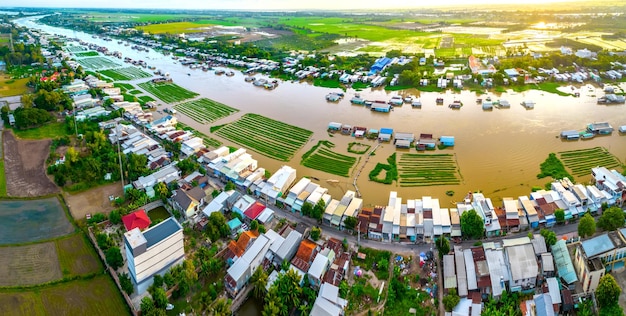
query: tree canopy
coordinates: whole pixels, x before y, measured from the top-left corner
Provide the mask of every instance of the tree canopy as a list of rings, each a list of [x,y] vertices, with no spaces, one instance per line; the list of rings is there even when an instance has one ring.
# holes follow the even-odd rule
[[[460,220],[462,236],[468,239],[478,239],[484,237],[484,223],[482,218],[478,215],[476,211],[472,209],[473,210],[466,211],[461,215]]]
[[[435,243],[440,257],[442,257],[450,252],[450,244],[447,238],[443,237],[442,237],[435,239]]]
[[[609,231],[613,231],[624,226],[624,213],[620,207],[610,207],[609,209],[605,210],[598,220],[598,226],[603,229]]]
[[[621,292],[621,288],[620,287],[613,276],[609,274],[606,274],[600,278],[598,286],[596,290],[596,298],[598,302],[600,309],[602,309],[618,303]]]
[[[596,229],[596,224],[595,220],[591,215],[590,213],[586,213],[579,221],[578,226],[578,235],[581,237],[587,237],[591,236],[595,233]]]
[[[548,249],[557,242],[557,240],[556,233],[548,229],[541,229],[540,234],[540,235],[544,237],[545,242]]]

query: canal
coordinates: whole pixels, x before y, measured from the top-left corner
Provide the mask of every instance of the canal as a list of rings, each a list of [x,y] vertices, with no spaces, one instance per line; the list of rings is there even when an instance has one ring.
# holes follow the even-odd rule
[[[18,25],[39,29],[51,34],[60,34],[104,46],[131,58],[145,60],[147,64],[170,74],[174,82],[201,95],[239,109],[238,113],[211,124],[221,125],[235,120],[245,113],[253,112],[314,131],[311,141],[289,162],[282,162],[253,153],[261,166],[272,172],[286,164],[296,168],[299,176],[311,176],[320,179],[320,184],[329,188],[329,193],[338,200],[346,190],[353,190],[352,178],[344,178],[300,166],[301,155],[323,138],[333,142],[337,151],[344,151],[353,138],[337,134],[329,136],[326,129],[330,121],[370,128],[392,127],[395,132],[428,133],[438,137],[444,135],[455,136],[456,147],[432,152],[453,154],[460,170],[461,184],[455,185],[416,187],[403,187],[370,182],[367,175],[377,162],[383,162],[393,152],[417,152],[414,150],[396,150],[393,144],[383,144],[369,162],[357,182],[366,206],[386,205],[389,191],[394,190],[405,199],[419,198],[425,195],[439,198],[443,208],[463,198],[466,192],[479,190],[499,203],[502,197],[515,197],[528,194],[533,186],[542,186],[550,180],[537,178],[540,163],[552,152],[601,146],[606,148],[623,163],[626,159],[626,137],[617,133],[588,140],[564,141],[557,137],[562,130],[581,130],[590,122],[607,121],[615,127],[626,124],[626,112],[623,105],[596,105],[596,97],[604,95],[600,88],[580,87],[581,97],[565,97],[536,90],[517,93],[512,91],[500,94],[489,93],[493,100],[503,98],[511,103],[511,108],[483,111],[475,93],[469,91],[438,93],[421,92],[414,90],[391,92],[380,89],[368,89],[357,92],[366,99],[387,101],[394,95],[419,97],[423,105],[421,109],[414,109],[408,104],[395,108],[391,113],[375,113],[362,106],[351,105],[349,100],[357,91],[349,89],[344,99],[337,103],[326,103],[325,95],[338,89],[322,88],[299,82],[281,82],[277,89],[271,91],[256,87],[244,81],[244,75],[238,71],[233,77],[217,76],[211,71],[192,70],[155,51],[139,52],[114,41],[95,40],[90,34],[38,24],[34,21],[39,17],[29,17],[15,20]],[[180,121],[212,137],[220,138],[209,133],[210,126],[200,124],[187,117],[177,114]],[[447,105],[455,100],[461,100],[465,105],[459,110],[449,109]],[[533,100],[536,104],[534,109],[528,110],[519,104],[525,100]],[[438,97],[444,97],[444,105],[435,105]],[[590,175],[576,179],[581,182],[590,181]],[[453,196],[445,196],[448,190],[456,191]],[[326,183],[328,179],[339,180],[339,183]],[[221,139],[225,145],[237,145]],[[374,141],[363,140],[369,144],[375,145]],[[147,79],[129,82],[138,83]]]

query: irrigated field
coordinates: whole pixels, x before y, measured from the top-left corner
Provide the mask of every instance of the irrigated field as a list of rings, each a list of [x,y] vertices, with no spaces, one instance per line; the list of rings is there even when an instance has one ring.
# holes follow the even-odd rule
[[[126,304],[113,282],[107,275],[100,275],[86,280],[77,280],[30,290],[0,290],[0,315],[116,315],[121,316],[130,314]]]
[[[578,177],[588,175],[591,173],[591,168],[602,166],[610,170],[621,166],[620,161],[603,147],[596,147],[592,148],[560,152],[558,154],[565,167],[569,169],[574,176]]]
[[[97,71],[100,73],[114,80],[120,80],[125,81],[143,78],[148,78],[153,76],[139,68],[133,67],[126,67],[124,68],[112,69]]]
[[[78,59],[77,62],[79,63],[85,68],[93,70],[105,69],[110,68],[118,67],[121,65],[107,58],[103,57],[86,57],[88,58]]]
[[[94,51],[87,51],[85,52],[76,52],[73,54],[77,57],[91,57],[98,56],[99,54],[98,52]]]
[[[400,186],[405,187],[420,186],[443,185],[453,185],[460,184],[458,169],[453,155],[449,154],[412,154],[406,153],[401,155],[400,160],[397,162]]]
[[[234,142],[242,146],[249,148],[269,157],[283,161],[287,161],[308,141],[313,132],[256,114],[249,113],[244,115],[238,120],[219,129],[215,134],[219,136]]]
[[[221,103],[209,99],[204,98],[192,101],[191,101],[176,105],[174,108],[189,117],[200,123],[205,124],[210,123],[237,112],[238,110]]]
[[[192,98],[198,95],[197,93],[187,90],[175,84],[171,83],[154,83],[150,81],[138,84],[138,86],[142,88],[148,92],[152,94],[161,100],[167,103],[173,103],[182,101],[188,99]]]
[[[24,286],[35,285],[61,279],[63,276],[59,263],[57,252],[53,242],[48,242],[44,243],[22,246],[0,247],[0,286]]]
[[[81,46],[67,46],[66,45],[65,50],[72,53],[80,52],[84,52],[88,50],[85,47]]]
[[[82,234],[78,233],[66,238],[60,239],[55,242],[57,251],[59,258],[62,272],[73,276],[94,273],[102,270],[101,262],[98,260],[97,255],[91,246],[86,241]]]
[[[345,177],[349,176],[350,169],[354,166],[357,158],[333,152],[330,148],[336,147],[333,143],[326,141],[321,141],[304,155],[301,164],[307,167],[333,174]]]

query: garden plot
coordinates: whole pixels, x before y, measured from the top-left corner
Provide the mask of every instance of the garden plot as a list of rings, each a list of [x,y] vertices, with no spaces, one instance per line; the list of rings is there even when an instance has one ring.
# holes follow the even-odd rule
[[[95,70],[111,68],[119,67],[121,65],[107,58],[103,57],[88,57],[86,58],[78,59],[77,62],[83,66],[83,67],[91,70]]]
[[[589,175],[591,174],[591,169],[598,166],[603,166],[610,170],[611,169],[621,167],[621,162],[604,147],[595,147],[593,148],[559,152],[558,154],[565,167],[569,169],[573,175],[577,177]]]
[[[23,246],[7,247],[0,247],[0,286],[26,286],[35,285],[61,279],[63,276],[59,263],[57,252],[52,242],[42,243]]]
[[[88,51],[84,52],[74,52],[73,54],[77,57],[90,57],[99,56],[99,53],[95,51]]]
[[[88,49],[82,46],[67,46],[66,45],[65,50],[71,53],[80,52],[84,52]]]
[[[126,67],[124,68],[112,69],[97,71],[100,73],[114,80],[119,81],[126,81],[143,78],[147,78],[152,77],[152,75],[138,68],[134,67]]]
[[[198,95],[197,93],[187,90],[173,83],[154,83],[150,81],[138,84],[138,86],[142,88],[148,92],[152,94],[164,102],[169,103],[173,103],[183,101],[194,97]]]
[[[242,116],[240,119],[221,128],[215,134],[247,148],[249,148],[271,158],[283,161],[287,161],[291,159],[296,152],[308,141],[313,132],[256,114],[249,113]]]
[[[348,177],[350,170],[354,165],[357,158],[333,152],[331,149],[336,146],[332,143],[327,141],[319,141],[318,144],[303,156],[301,164],[307,167],[340,176]]]
[[[399,176],[399,182],[401,187],[427,186],[438,185],[455,185],[460,184],[458,169],[453,155],[449,154],[412,154],[406,153],[402,155],[397,163],[397,167]]]
[[[238,110],[221,103],[209,99],[203,98],[202,99],[191,101],[176,105],[174,108],[187,116],[202,124],[207,124],[228,116],[234,113],[238,112]]]

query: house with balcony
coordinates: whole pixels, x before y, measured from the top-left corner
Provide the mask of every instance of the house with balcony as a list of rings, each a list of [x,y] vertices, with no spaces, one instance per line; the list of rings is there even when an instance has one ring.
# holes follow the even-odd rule
[[[621,205],[626,197],[626,178],[617,171],[615,170],[609,170],[604,167],[597,167],[592,169],[592,176],[594,179],[596,187],[601,190],[607,192],[610,196],[607,200],[608,204],[611,205],[617,204]]]
[[[294,210],[292,208],[299,194],[304,191],[304,190],[311,182],[312,181],[308,178],[301,178],[297,183],[290,188],[284,200],[284,203],[286,207],[291,209]]]
[[[258,188],[255,194],[265,200],[270,204],[275,204],[280,199],[282,200],[283,195],[286,193],[288,188],[292,185],[295,180],[296,176],[296,170],[291,167],[287,166],[283,166],[273,174],[270,178],[265,181],[263,186]]]
[[[245,252],[240,258],[236,260],[232,266],[227,270],[227,274],[224,278],[224,284],[226,289],[230,296],[235,297],[238,295],[247,283],[253,273],[262,263],[268,250],[271,245],[270,239],[264,235],[260,235]]]

